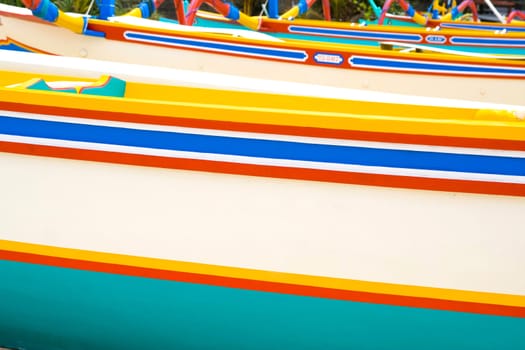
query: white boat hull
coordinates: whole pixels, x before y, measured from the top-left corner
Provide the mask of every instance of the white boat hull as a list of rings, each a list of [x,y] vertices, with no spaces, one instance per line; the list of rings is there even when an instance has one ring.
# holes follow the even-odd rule
[[[1,239],[138,256],[322,276],[458,289],[517,294],[525,294],[525,282],[519,276],[525,263],[522,255],[525,245],[522,225],[525,202],[523,198],[515,197],[397,189],[191,172],[5,154],[0,154],[3,181],[0,185],[3,199],[0,205]]]

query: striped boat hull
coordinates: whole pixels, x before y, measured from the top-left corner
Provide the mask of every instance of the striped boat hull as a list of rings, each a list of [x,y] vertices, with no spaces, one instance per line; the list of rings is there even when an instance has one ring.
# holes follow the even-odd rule
[[[33,18],[3,11],[4,34],[9,45],[16,44],[21,48],[30,48],[36,52],[75,57],[83,57],[121,62],[134,63],[251,77],[341,87],[424,96],[451,98],[461,97],[465,99],[498,103],[522,104],[525,87],[525,67],[521,61],[513,61],[431,54],[416,55],[356,46],[322,45],[297,41],[293,43],[218,37],[211,35],[186,33],[164,28],[153,28],[140,24],[115,23],[104,21],[92,21],[89,26],[91,30],[105,34],[104,38],[77,34]]]
[[[278,38],[308,40],[323,42],[333,42],[343,44],[377,46],[380,41],[392,41],[405,43],[420,44],[431,47],[468,52],[523,55],[525,51],[525,38],[521,36],[507,36],[501,35],[497,36],[492,33],[488,35],[484,32],[476,32],[464,33],[456,31],[431,31],[421,27],[366,25],[359,25],[355,23],[341,23],[316,20],[290,20],[262,18],[261,31]],[[244,28],[236,22],[214,13],[199,11],[194,25],[205,27],[230,28]],[[474,30],[477,23],[462,23],[466,28],[471,24]],[[503,30],[495,25],[492,30]]]
[[[37,349],[111,349],[155,347],[253,349],[281,346],[292,349],[327,348],[419,349],[424,348],[486,349],[502,344],[511,350],[524,347],[525,306],[523,213],[525,209],[525,129],[519,110],[491,110],[499,106],[449,100],[450,106],[397,103],[205,89],[126,82],[126,97],[119,98],[0,87],[0,194],[0,301],[0,346]],[[3,71],[2,86],[26,79],[35,73]],[[42,64],[41,71],[49,75],[51,68]],[[54,65],[69,61],[57,56]]]

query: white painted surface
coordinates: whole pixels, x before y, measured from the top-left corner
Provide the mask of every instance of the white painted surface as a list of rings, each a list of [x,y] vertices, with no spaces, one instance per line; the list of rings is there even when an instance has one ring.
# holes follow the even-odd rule
[[[108,252],[296,273],[459,289],[525,294],[525,227],[523,223],[525,198],[383,188],[375,187],[215,174],[34,157],[0,153],[0,238],[4,239]]]

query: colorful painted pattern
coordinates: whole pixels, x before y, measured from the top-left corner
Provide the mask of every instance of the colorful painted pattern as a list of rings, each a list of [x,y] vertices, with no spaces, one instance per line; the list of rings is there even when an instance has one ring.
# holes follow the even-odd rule
[[[359,68],[363,68],[387,70],[391,71],[420,72],[426,72],[432,74],[476,75],[517,77],[525,74],[525,68],[521,68],[486,66],[475,64],[466,64],[458,65],[445,62],[439,63],[428,61],[412,59],[405,59],[385,58],[373,56],[369,56],[353,55],[347,60],[352,67]]]
[[[363,48],[349,46],[345,48],[340,47],[336,48],[328,46],[322,48],[311,43],[300,44],[296,42],[281,44],[269,44],[261,42],[237,41],[226,39],[207,38],[191,36],[185,33],[174,33],[167,30],[155,32],[129,28],[122,24],[115,24],[109,25],[101,21],[92,21],[89,26],[94,30],[105,34],[106,39],[129,42],[139,42],[145,44],[208,52],[270,60],[294,62],[309,65],[326,65],[326,62],[315,59],[319,54],[343,57],[348,64],[329,65],[336,68],[349,69],[387,70],[391,71],[446,75],[467,76],[502,77],[521,78],[525,77],[525,69],[521,63],[516,61],[496,60],[489,61],[466,59],[460,56],[444,59],[437,59],[431,56],[424,56],[420,59],[402,57],[395,52],[383,51],[379,50],[374,52],[367,51],[361,53]],[[367,57],[370,62],[366,64],[358,64],[359,57]]]
[[[520,195],[525,195],[525,151],[516,149],[503,152],[496,150],[467,148],[454,146],[405,144],[399,143],[292,135],[214,129],[146,124],[96,119],[95,112],[84,111],[81,118],[55,114],[51,115],[2,111],[0,115],[0,150],[11,152],[49,155],[68,158],[95,160],[142,165],[264,176],[400,187]]]

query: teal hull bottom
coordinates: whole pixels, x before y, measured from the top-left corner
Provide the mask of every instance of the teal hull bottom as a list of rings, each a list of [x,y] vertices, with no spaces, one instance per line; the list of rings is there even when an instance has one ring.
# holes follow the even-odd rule
[[[456,349],[525,349],[525,319],[344,301],[178,282],[79,270],[0,260],[0,345],[31,350],[80,349],[128,350],[139,349],[329,349]]]

